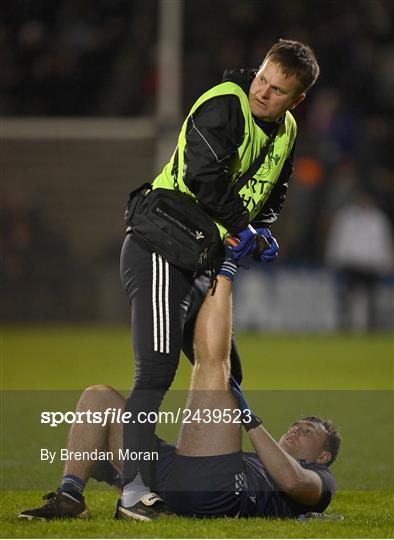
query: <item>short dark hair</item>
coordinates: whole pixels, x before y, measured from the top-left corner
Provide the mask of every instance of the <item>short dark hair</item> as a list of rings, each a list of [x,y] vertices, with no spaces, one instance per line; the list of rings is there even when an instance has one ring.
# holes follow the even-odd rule
[[[324,420],[318,417],[314,416],[304,417],[303,420],[322,424],[327,432],[326,441],[324,449],[329,451],[331,455],[330,461],[325,464],[329,466],[334,462],[338,455],[341,445],[342,440],[341,435],[336,425],[330,420]]]
[[[299,88],[301,93],[307,91],[316,81],[320,73],[320,69],[315,55],[312,49],[307,45],[297,41],[281,39],[273,45],[266,55],[266,59],[270,59],[275,62],[280,64],[283,68],[283,72],[287,75],[291,75],[295,74],[299,81]]]

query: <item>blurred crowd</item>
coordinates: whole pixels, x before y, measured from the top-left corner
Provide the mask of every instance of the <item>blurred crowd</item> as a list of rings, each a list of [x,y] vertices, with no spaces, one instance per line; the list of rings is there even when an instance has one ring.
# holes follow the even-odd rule
[[[393,191],[393,172],[394,44],[392,38],[393,5],[391,0],[356,0],[349,2],[326,0],[184,0],[183,63],[182,83],[184,113],[202,92],[220,81],[222,73],[227,68],[258,67],[271,44],[281,37],[305,41],[314,48],[321,67],[321,78],[295,114],[299,127],[295,176],[283,214],[274,229],[281,241],[281,261],[296,260],[307,264],[324,262],[336,214],[364,195],[390,225],[394,222]],[[157,94],[157,32],[158,0],[3,0],[0,4],[0,116],[141,116],[154,114]]]
[[[144,104],[148,101],[144,86],[146,82],[146,53],[155,41],[156,3],[125,0],[5,0],[0,3],[0,85],[1,89],[0,114],[6,115],[29,116],[52,115],[58,116],[140,114],[146,113]]]

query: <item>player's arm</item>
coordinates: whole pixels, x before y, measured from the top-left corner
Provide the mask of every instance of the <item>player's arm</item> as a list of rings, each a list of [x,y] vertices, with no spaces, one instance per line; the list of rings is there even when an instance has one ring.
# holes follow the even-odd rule
[[[216,96],[206,102],[189,117],[186,134],[184,182],[208,214],[224,225],[231,234],[235,234],[245,229],[249,222],[249,214],[238,193],[234,191],[229,170],[229,163],[242,141],[244,129],[244,120],[238,97],[232,95]]]
[[[309,505],[317,504],[320,500],[323,488],[322,481],[319,475],[311,470],[305,469],[293,458],[285,452],[262,425],[248,431],[249,437],[259,458],[279,488],[297,502]]]

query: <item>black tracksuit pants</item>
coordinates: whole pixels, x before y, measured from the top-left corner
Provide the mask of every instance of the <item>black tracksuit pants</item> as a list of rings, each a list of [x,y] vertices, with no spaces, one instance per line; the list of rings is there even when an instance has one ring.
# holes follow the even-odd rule
[[[131,412],[136,422],[123,423],[123,448],[135,452],[151,452],[154,448],[155,423],[141,423],[136,420],[139,413],[158,412],[165,394],[172,384],[179,361],[181,349],[193,363],[193,340],[194,326],[198,311],[209,288],[210,278],[204,275],[194,279],[191,273],[177,268],[157,254],[153,253],[136,241],[132,234],[127,234],[122,248],[120,265],[121,281],[127,292],[131,307],[131,323],[135,365],[134,385],[125,405],[125,412]],[[144,460],[125,460],[123,464],[122,477],[122,486],[131,481],[139,471],[145,484],[151,487],[151,462]],[[242,376],[240,360],[233,340],[231,359],[233,374],[240,383]]]

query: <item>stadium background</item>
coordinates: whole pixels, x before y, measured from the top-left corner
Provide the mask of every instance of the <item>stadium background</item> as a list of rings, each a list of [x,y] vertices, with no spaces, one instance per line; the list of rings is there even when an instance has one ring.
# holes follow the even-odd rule
[[[164,2],[121,0],[80,1],[4,0],[0,7],[0,113],[3,117],[0,201],[0,292],[1,296],[0,321],[73,321],[126,322],[129,308],[118,282],[118,258],[123,236],[123,210],[129,189],[153,179],[172,151],[182,118],[199,94],[220,81],[225,68],[259,65],[270,43],[282,36],[311,42],[322,66],[320,81],[295,113],[299,126],[296,171],[281,218],[273,228],[281,244],[280,260],[265,272],[243,274],[242,292],[251,302],[240,302],[237,323],[241,329],[253,327],[253,319],[259,330],[334,330],[339,327],[336,278],[325,262],[326,241],[335,212],[352,200],[358,191],[367,191],[392,223],[392,158],[389,120],[394,98],[393,45],[390,36],[390,1],[378,0],[345,3],[321,0]],[[379,306],[376,323],[377,328],[393,328],[393,284],[387,273],[376,293]],[[363,298],[355,302],[354,330],[364,331]],[[259,284],[262,292],[256,300],[255,291]]]
[[[327,1],[323,0],[201,0],[197,2],[138,0],[3,0],[0,4],[0,114],[1,118],[0,187],[0,305],[2,408],[2,535],[8,537],[109,537],[392,537],[393,439],[392,387],[393,383],[393,267],[383,275],[376,292],[378,307],[374,333],[367,330],[365,298],[360,295],[353,304],[352,333],[340,331],[340,280],[326,260],[326,245],[334,215],[360,192],[367,192],[392,224],[394,216],[391,201],[393,186],[390,117],[394,96],[391,2],[384,0]],[[244,387],[271,432],[277,437],[295,415],[313,413],[335,417],[346,441],[335,469],[340,489],[330,511],[345,514],[344,523],[281,523],[252,520],[234,525],[227,520],[199,523],[178,519],[151,525],[112,523],[113,493],[90,483],[89,502],[97,519],[90,523],[19,524],[15,516],[20,509],[37,503],[44,490],[51,489],[62,468],[38,462],[37,446],[63,446],[68,426],[52,433],[37,422],[39,409],[72,410],[80,390],[93,383],[107,383],[126,392],[132,380],[128,304],[118,279],[118,260],[124,232],[123,211],[129,189],[152,179],[174,147],[174,137],[188,108],[202,91],[220,81],[224,68],[259,65],[267,48],[280,36],[308,41],[316,51],[322,70],[319,82],[295,113],[299,126],[296,171],[282,215],[273,228],[282,248],[279,260],[272,267],[252,268],[236,278],[235,323],[245,370]],[[183,359],[164,409],[181,398],[190,378],[190,365]],[[160,434],[174,438],[177,426],[170,426],[171,433]]]

